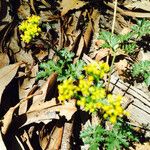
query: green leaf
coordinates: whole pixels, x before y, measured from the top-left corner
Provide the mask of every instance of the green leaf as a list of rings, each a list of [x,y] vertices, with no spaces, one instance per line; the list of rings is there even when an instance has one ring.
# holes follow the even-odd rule
[[[106,42],[103,46],[103,47],[108,48],[113,48],[111,49],[116,50],[118,48],[121,41],[119,37],[119,36],[116,35],[106,31],[104,31],[100,33],[99,39],[101,39],[105,41]]]
[[[83,68],[85,64],[82,60],[78,60],[74,65],[73,62],[74,53],[70,52],[65,49],[63,49],[58,52],[56,52],[58,55],[60,59],[56,62],[55,62],[52,60],[50,60],[46,62],[41,63],[40,66],[40,71],[37,75],[37,79],[41,79],[41,78],[45,79],[54,72],[56,72],[58,75],[57,81],[58,79],[58,81],[62,81],[66,79],[72,77],[70,78],[76,79],[82,74]]]
[[[107,130],[101,126],[100,125],[94,126],[90,126],[85,130],[80,133],[80,136],[85,144],[89,144],[91,150],[97,150],[100,145],[102,146],[103,144],[103,148],[109,150],[115,150],[113,149],[119,150],[124,147],[127,148],[129,147],[129,142],[131,143],[135,141],[137,141],[137,137],[134,134],[132,129],[130,125],[129,125],[123,121],[119,119],[117,123],[113,126],[112,130]]]

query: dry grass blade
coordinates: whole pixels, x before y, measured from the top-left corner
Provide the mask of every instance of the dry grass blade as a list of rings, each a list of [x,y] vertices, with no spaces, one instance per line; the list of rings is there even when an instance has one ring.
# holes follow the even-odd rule
[[[34,4],[34,0],[30,0],[30,3],[31,7],[35,14],[37,14],[35,8]]]

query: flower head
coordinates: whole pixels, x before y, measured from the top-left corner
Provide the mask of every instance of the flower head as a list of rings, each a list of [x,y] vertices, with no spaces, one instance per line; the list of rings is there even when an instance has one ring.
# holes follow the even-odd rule
[[[21,35],[22,42],[23,41],[27,43],[29,43],[32,39],[33,38],[36,36],[38,36],[41,31],[40,27],[39,26],[40,21],[40,17],[35,15],[31,15],[33,16],[27,18],[27,20],[23,21],[19,26],[19,30],[23,32],[24,34]]]

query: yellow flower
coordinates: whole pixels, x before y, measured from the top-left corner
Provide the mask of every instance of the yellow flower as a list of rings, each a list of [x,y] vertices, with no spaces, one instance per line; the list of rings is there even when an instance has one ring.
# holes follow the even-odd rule
[[[77,91],[77,87],[72,83],[74,82],[73,79],[69,78],[70,79],[64,80],[62,84],[58,85],[58,89],[59,93],[58,100],[62,102],[63,101],[67,100],[73,97]]]
[[[40,20],[40,17],[35,15],[30,16],[32,17],[27,17],[29,23],[33,23],[38,24]]]
[[[104,94],[104,102],[101,101],[101,102],[96,105],[97,110],[98,109],[102,109],[100,110],[104,113],[103,114],[104,119],[109,119],[110,122],[114,124],[116,121],[118,117],[122,117],[124,115],[128,115],[129,113],[124,110],[123,109],[121,105],[122,96],[118,95],[116,95],[108,94],[106,99],[105,100],[106,94],[104,89],[105,96]]]
[[[88,74],[93,76],[94,75],[95,75],[101,79],[104,77],[105,73],[107,73],[109,70],[109,65],[108,64],[103,62],[99,62],[93,61],[93,62],[84,67],[85,72]]]
[[[116,116],[111,116],[110,118],[110,122],[113,124],[117,123],[116,122],[116,118],[117,120]]]
[[[27,18],[27,20],[23,21],[19,26],[19,30],[20,30],[25,33],[21,35],[22,42],[23,40],[25,43],[29,43],[33,37],[34,38],[36,36],[38,36],[41,31],[40,27],[39,29],[40,18],[39,16],[33,15],[32,16]]]

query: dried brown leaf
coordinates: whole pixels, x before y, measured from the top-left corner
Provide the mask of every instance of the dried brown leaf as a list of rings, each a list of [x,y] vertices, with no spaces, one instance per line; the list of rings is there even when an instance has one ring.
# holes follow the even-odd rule
[[[34,62],[34,60],[32,56],[32,52],[31,51],[25,52],[22,48],[19,52],[14,55],[15,59],[18,61],[22,61],[28,64],[31,64],[31,66]]]
[[[9,65],[4,67],[0,69],[0,86],[1,84],[0,89],[0,102],[1,104],[1,99],[3,92],[4,91],[6,87],[11,81],[15,76],[19,67],[21,64],[22,63],[14,63],[16,64]]]
[[[50,143],[46,150],[58,150],[60,148],[62,137],[63,131],[63,127],[61,126],[62,127],[55,126],[54,129],[53,133],[51,137]]]
[[[16,109],[15,107],[11,107],[4,116],[3,121],[2,119],[3,125],[1,129],[2,133],[5,134],[6,134],[7,131],[10,126],[10,125],[12,121],[12,119],[14,112]]]
[[[58,106],[56,104],[56,100],[54,99],[51,100],[46,102],[41,104],[42,105],[37,106],[39,105],[34,106],[32,105],[30,110],[28,112],[27,110],[26,117],[27,119],[24,125],[23,126],[33,123],[38,123],[42,122],[46,124],[52,120],[53,119],[59,119],[59,117],[54,108],[56,107],[54,106]]]
[[[24,1],[20,6],[17,11],[17,13],[20,19],[25,19],[31,15],[31,9],[29,3]]]
[[[61,149],[59,150],[70,149],[71,149],[71,144],[70,146],[71,140],[71,138],[73,130],[73,126],[74,120],[70,122],[65,122],[64,127],[62,140],[61,145]]]
[[[38,71],[38,65],[35,66],[30,70],[31,72],[30,76],[26,77],[23,82],[19,87],[19,98],[22,99],[26,97],[31,94],[34,94],[30,91],[33,90],[34,92],[34,88],[33,85],[35,82],[35,77]],[[20,115],[26,112],[27,111],[27,107],[28,103],[26,102],[25,102],[21,104],[19,108],[19,115]]]
[[[34,150],[34,149],[31,144],[29,135],[28,134],[25,130],[23,134],[24,135],[22,135],[25,140],[27,147],[28,145],[29,150]]]
[[[119,62],[115,63],[115,67],[119,75],[123,75],[124,71],[127,69],[128,63],[126,59],[122,59],[124,60],[120,60]]]
[[[18,34],[18,27],[16,26],[13,30],[13,35],[12,33],[11,38],[9,42],[9,47],[13,52],[14,54],[19,52],[21,48],[20,47],[18,43],[20,38]]]
[[[51,131],[46,131],[48,130],[44,128],[43,127],[41,131],[40,129],[39,136],[39,143],[41,147],[42,150],[45,150],[48,145],[50,140],[50,135],[51,137],[50,133],[51,135]],[[44,125],[44,127],[45,127],[45,126]]]
[[[44,50],[40,50],[38,54],[35,55],[40,62],[48,55],[48,52]]]
[[[32,111],[33,108],[44,102],[47,95],[50,91],[55,83],[57,78],[57,74],[56,73],[52,73],[54,74],[51,74],[49,78],[47,80],[37,91],[38,92],[43,92],[41,93],[43,94],[39,95],[33,97],[33,102],[32,107],[29,108],[29,111]]]
[[[22,103],[25,101],[29,100],[30,99],[37,94],[38,96],[38,94],[42,94],[40,93],[36,93],[36,94],[30,95],[27,97],[23,99],[17,104],[13,107],[9,108],[9,109],[3,117],[2,121],[3,125],[1,129],[2,133],[5,134],[7,133],[9,127],[10,127],[13,117],[15,111],[20,105]]]
[[[64,16],[69,10],[78,9],[82,7],[86,4],[86,2],[78,0],[72,0],[68,2],[68,0],[62,0],[60,4],[61,9],[62,8],[61,12],[61,16]]]
[[[97,54],[95,59],[98,61],[102,59],[108,55],[110,51],[110,49],[106,48],[104,49],[100,49]]]
[[[143,0],[141,1],[137,1],[124,4],[125,7],[129,9],[141,9],[146,11],[150,11],[149,7],[150,9],[150,1],[148,0]]]
[[[35,4],[35,0],[30,0],[30,5],[35,14],[37,14],[35,9],[34,2]]]
[[[60,117],[61,116],[65,116],[65,118],[69,121],[72,117],[72,116],[76,111],[77,109],[75,105],[76,101],[77,100],[73,99],[71,100],[70,100],[64,104],[56,108],[56,110],[60,111],[59,112]]]
[[[53,100],[47,101],[45,102],[38,106],[39,105],[35,106],[31,106],[31,110],[28,110],[26,114],[23,114],[26,115],[27,120],[26,120],[25,124],[21,125],[23,126],[33,123],[38,123],[42,122],[46,124],[51,121],[53,120],[51,119],[59,119],[59,116],[65,116],[66,119],[69,120],[71,119],[73,114],[75,113],[77,109],[75,105],[75,100],[71,100],[62,105],[61,104],[57,104],[55,99],[51,99]],[[21,116],[24,117],[23,115]]]
[[[10,60],[9,59],[8,55],[5,53],[0,53],[0,69],[8,65],[9,65]]]
[[[85,42],[83,36],[81,36],[78,46],[78,48],[76,54],[77,57],[81,57],[80,56],[84,48],[85,44]]]
[[[6,146],[5,145],[3,139],[1,131],[0,133],[0,149],[3,150],[7,150]]]

